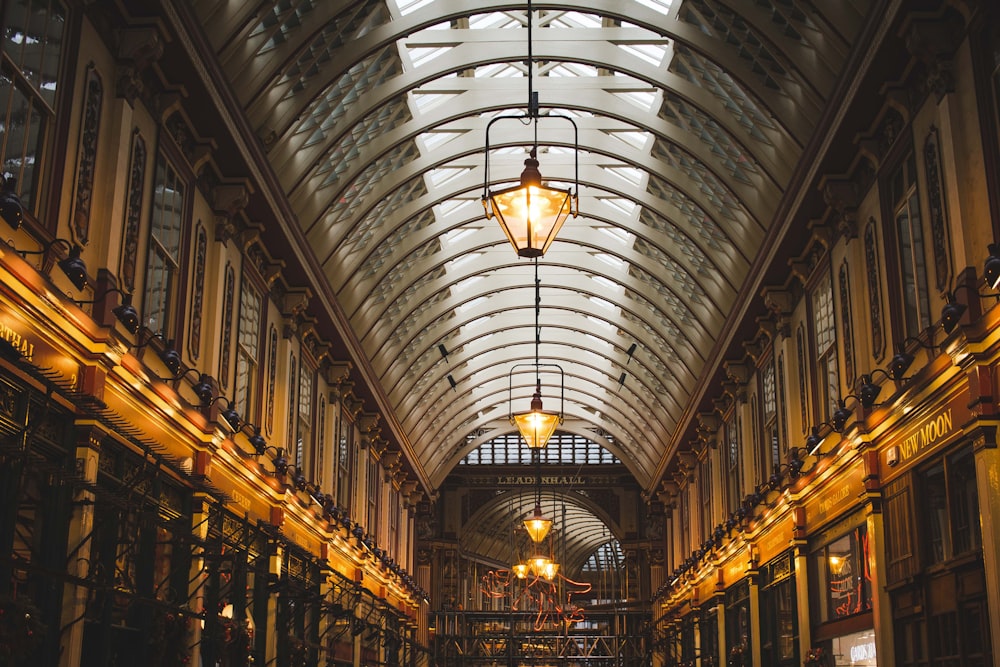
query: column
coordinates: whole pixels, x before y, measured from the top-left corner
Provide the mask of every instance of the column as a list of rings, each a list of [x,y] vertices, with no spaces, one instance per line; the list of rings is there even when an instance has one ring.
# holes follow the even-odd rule
[[[86,581],[89,573],[94,522],[94,493],[79,485],[74,492],[71,516],[68,529],[68,553],[71,557],[67,564],[67,575]],[[64,587],[60,626],[65,629],[60,638],[60,667],[70,667],[81,664],[84,630],[84,618],[89,589],[84,586],[67,583]],[[76,453],[77,469],[84,484],[93,485],[97,482],[100,442],[107,433],[97,425],[89,423],[78,423]]]
[[[717,586],[717,591],[714,597],[717,607],[717,627],[718,657],[718,665],[726,665],[728,660],[728,656],[726,644],[726,611],[724,601],[724,589],[721,584]]]
[[[807,532],[805,508],[800,506],[796,506],[792,508],[793,524],[793,550],[797,616],[799,639],[799,656],[804,657],[812,646],[809,587],[809,568]]]
[[[258,630],[265,632],[265,665],[271,665],[276,663],[278,655],[278,601],[277,586],[272,586],[266,600],[267,608],[267,623],[265,628]],[[281,577],[283,562],[283,548],[280,542],[272,541],[269,545],[271,552],[269,559],[269,576],[272,582],[278,583]]]
[[[794,551],[793,555],[795,571],[796,608],[798,625],[799,641],[799,656],[803,658],[812,646],[809,592],[809,570],[807,544],[805,540],[796,540],[793,545]]]
[[[205,610],[205,590],[207,579],[204,555],[204,547],[196,546],[193,549],[189,574],[190,590],[189,597],[190,605],[193,610]],[[194,544],[204,544],[208,537],[210,496],[203,493],[197,493],[192,495],[191,530]],[[192,626],[191,640],[192,652],[192,661],[199,665],[201,658],[202,623],[196,621]]]
[[[976,471],[982,534],[982,544],[989,613],[989,636],[994,638],[992,642],[993,663],[994,667],[1000,667],[1000,634],[1000,557],[1000,484],[1000,451],[996,443],[997,422],[980,420],[972,432]]]
[[[884,523],[881,508],[880,474],[878,452],[874,450],[864,451],[866,500],[865,508],[866,528],[869,549],[868,564],[871,576],[873,621],[874,625],[877,659],[880,664],[891,664],[895,654],[894,629],[891,600],[886,588],[886,576],[887,556]]]
[[[761,627],[759,579],[759,573],[756,562],[752,561],[746,575],[749,582],[750,631],[749,641],[751,649],[751,667],[769,667],[762,664],[761,645]]]

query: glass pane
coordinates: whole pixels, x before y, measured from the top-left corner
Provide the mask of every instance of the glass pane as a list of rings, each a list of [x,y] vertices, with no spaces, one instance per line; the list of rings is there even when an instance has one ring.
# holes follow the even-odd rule
[[[947,499],[943,465],[939,464],[921,474],[920,492],[923,506],[923,524],[925,528],[926,556],[929,564],[940,562],[949,555],[948,534]]]
[[[972,450],[968,448],[949,459],[949,486],[952,506],[951,514],[955,556],[981,547],[981,534],[979,518],[978,493],[976,483],[975,461]]]
[[[170,287],[171,270],[155,247],[151,246],[146,278],[146,285],[143,311],[146,319],[145,325],[153,332],[163,332],[167,324],[167,297]]]

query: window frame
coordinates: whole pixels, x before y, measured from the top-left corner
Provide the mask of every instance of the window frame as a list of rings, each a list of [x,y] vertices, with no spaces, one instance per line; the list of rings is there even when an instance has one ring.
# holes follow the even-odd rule
[[[29,190],[24,188],[23,167],[16,173],[8,172],[15,180],[14,191],[19,197],[23,206],[25,223],[30,226],[41,226],[40,220],[46,219],[51,221],[47,228],[54,232],[59,215],[45,215],[46,212],[58,210],[64,176],[54,156],[58,147],[66,145],[70,124],[67,120],[71,111],[76,80],[73,70],[75,63],[68,55],[77,52],[79,23],[68,3],[62,0],[40,3],[50,7],[57,5],[62,9],[63,27],[55,71],[56,89],[50,102],[23,73],[22,63],[16,61],[4,46],[5,42],[0,44],[0,73],[9,77],[11,90],[16,91],[29,103],[32,110],[38,109],[40,104],[45,113],[34,141],[26,142],[34,145],[33,163]],[[0,112],[5,127],[9,125],[6,119],[14,110],[14,96],[10,94]],[[0,144],[0,176],[6,177],[6,155],[5,144]],[[0,27],[5,31],[10,19],[6,12],[0,15]],[[25,154],[17,155],[22,165],[27,162]],[[14,3],[7,3],[6,10],[12,11]]]
[[[729,513],[735,512],[739,507],[743,498],[744,483],[741,475],[743,454],[742,449],[742,440],[740,436],[740,420],[735,408],[724,421],[724,428],[723,432],[726,488],[726,503]]]
[[[267,299],[256,275],[251,272],[245,260],[240,283],[239,302],[236,327],[233,386],[233,405],[246,420],[256,423],[255,417],[261,412],[261,389],[263,380],[261,352],[262,346],[266,345],[266,332],[267,320],[266,313]],[[244,343],[244,336],[253,337],[252,322],[248,322],[245,296],[251,294],[257,298],[256,349],[251,351]],[[245,362],[248,369],[245,380],[241,380],[241,366]],[[244,332],[244,323],[248,324],[248,328]]]
[[[354,476],[353,471],[355,457],[355,436],[353,420],[348,415],[341,402],[338,408],[337,435],[337,454],[335,462],[335,473],[333,482],[338,505],[350,511],[353,505],[352,501],[353,483]]]
[[[142,304],[143,322],[152,332],[161,333],[167,341],[178,341],[182,340],[184,325],[191,239],[193,230],[193,200],[194,176],[165,131],[161,131],[159,144],[153,166],[152,191],[149,200],[149,218],[146,230],[146,252],[142,291],[143,297]],[[158,218],[156,214],[158,203],[157,190],[160,186],[161,164],[170,169],[175,177],[175,182],[183,184],[182,202],[176,242],[176,257],[171,259],[173,267],[166,270],[168,274],[168,284],[157,288],[155,294],[152,288],[154,269],[152,258],[156,247],[164,246],[163,240],[155,237]],[[162,299],[162,306],[156,310],[163,313],[163,321],[158,328],[150,323],[154,312],[152,301],[156,296]],[[175,350],[181,347],[175,342]]]
[[[841,399],[841,388],[839,346],[833,275],[828,265],[824,265],[808,290],[808,306],[810,314],[811,330],[810,342],[813,352],[815,374],[814,383],[816,399],[815,409],[818,413],[818,422],[830,422],[837,401]],[[824,324],[821,330],[821,317],[825,318]],[[824,340],[828,334],[829,341]]]
[[[880,173],[879,186],[881,208],[884,222],[882,226],[883,244],[886,260],[889,293],[895,298],[889,298],[889,311],[896,338],[917,337],[935,321],[935,315],[931,310],[931,287],[929,281],[928,241],[930,237],[924,214],[923,198],[926,188],[921,185],[920,159],[910,140],[895,146]],[[904,249],[899,227],[899,216],[905,207],[909,212],[909,236],[912,240],[914,230],[919,233],[915,241],[919,246],[911,251]],[[902,174],[903,186],[897,194],[897,177]],[[908,285],[907,270],[913,273],[912,281]],[[914,300],[915,313],[906,305]]]

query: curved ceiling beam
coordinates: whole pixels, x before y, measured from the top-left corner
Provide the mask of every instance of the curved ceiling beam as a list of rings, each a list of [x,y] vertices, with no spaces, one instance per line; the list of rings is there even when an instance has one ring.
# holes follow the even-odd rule
[[[481,385],[486,381],[503,379],[503,375],[497,371],[484,375],[491,368],[510,368],[514,358],[529,362],[533,359],[533,349],[527,349],[533,328],[523,325],[505,330],[512,336],[518,336],[518,328],[523,328],[524,336],[518,344],[500,342],[494,345],[491,336],[481,336],[456,349],[453,362],[442,360],[417,377],[409,390],[402,389],[389,397],[398,399],[394,403],[400,422],[410,428],[421,419],[421,408],[444,401],[475,411]],[[666,388],[662,382],[650,382],[657,375],[655,367],[650,367],[644,357],[653,357],[652,353],[643,348],[643,353],[627,359],[627,352],[622,348],[620,357],[624,362],[616,360],[611,354],[602,355],[603,367],[598,367],[598,371],[617,381],[622,372],[635,379],[628,384],[628,390],[637,396],[637,402],[653,415],[679,413],[683,407],[681,401],[683,394],[676,396]],[[589,336],[578,330],[559,327],[547,332],[546,349],[582,349]],[[446,381],[449,375],[464,392],[452,398],[450,383]],[[682,393],[681,382],[676,375],[671,374],[671,383]],[[607,346],[614,348],[614,342],[608,338],[593,336]],[[638,346],[642,338],[629,338]],[[557,357],[568,357],[567,353],[560,352]]]
[[[801,104],[810,98],[810,87],[806,82],[782,78],[788,89],[779,94],[764,85],[764,78],[752,71],[752,65],[738,55],[737,48],[707,34],[694,25],[673,20],[639,3],[626,0],[592,0],[571,5],[541,5],[535,9],[564,8],[607,16],[642,27],[657,35],[671,39],[698,52],[727,72],[744,90],[748,90],[758,100],[767,100],[773,116],[789,128],[805,114]],[[381,49],[425,28],[461,18],[492,11],[524,11],[521,3],[466,2],[458,9],[449,1],[431,2],[422,9],[371,30],[362,37],[351,42],[351,58],[329,63],[322,76],[300,83],[294,78],[278,86],[280,73],[274,68],[269,77],[271,83],[256,87],[238,85],[237,90],[246,91],[244,100],[256,102],[249,115],[255,119],[254,109],[273,109],[287,95],[284,86],[298,85],[303,89],[297,99],[312,100],[335,81],[354,63]],[[229,70],[233,77],[250,65],[234,63]],[[307,35],[296,35],[300,49],[310,42]],[[809,105],[818,109],[821,105],[821,100],[810,100]],[[276,132],[278,128],[268,127],[266,132]],[[290,57],[280,62],[292,62]]]
[[[503,326],[509,329],[517,320],[518,315],[523,315],[523,327],[533,323],[533,309],[530,298],[521,300],[511,289],[493,296],[485,302],[478,302],[462,313],[460,322],[466,325],[481,318],[504,315]],[[593,308],[593,304],[585,302],[576,295],[567,295],[550,296],[545,299],[543,311],[547,311],[542,320],[542,328],[563,328],[562,320],[571,315],[582,313],[584,317],[576,330],[586,330],[586,316],[592,313],[584,308]],[[382,349],[382,354],[378,356],[371,355],[373,366],[380,377],[385,377],[392,365],[404,355],[407,345],[401,344]],[[683,376],[695,378],[699,377],[704,358],[700,357],[690,358],[691,365],[685,364]],[[423,336],[428,343],[442,339],[432,328]],[[695,354],[700,354],[703,349],[689,342]],[[682,363],[688,355],[671,357]],[[611,325],[617,329],[623,328],[609,320]],[[487,330],[494,330],[495,327],[487,326]],[[709,342],[715,339],[708,337]]]
[[[650,91],[665,90],[692,110],[705,114],[745,153],[752,156],[767,181],[778,183],[786,182],[802,147],[788,137],[772,133],[769,144],[753,137],[718,97],[681,77],[662,70],[610,44],[591,45],[586,49],[566,34],[566,42],[554,45],[560,47],[538,54],[540,60],[600,66],[629,74],[624,82],[618,77],[539,77],[536,86],[543,107],[565,106],[552,102],[553,98],[565,96],[567,90],[573,94],[592,94],[620,89],[635,90],[644,83]],[[484,90],[510,89],[511,96],[493,96],[489,103],[496,109],[526,110],[527,99],[526,80],[522,78],[486,79],[444,78],[450,74],[475,65],[501,61],[518,62],[523,59],[523,44],[514,44],[517,48],[505,53],[495,46],[485,51],[477,51],[477,45],[463,45],[432,61],[436,68],[430,72],[428,67],[401,74],[377,86],[351,106],[325,134],[325,140],[305,145],[317,131],[310,122],[307,131],[299,131],[295,125],[275,141],[269,153],[278,172],[287,174],[283,181],[292,191],[300,185],[289,180],[297,171],[303,179],[309,175],[299,170],[288,173],[289,168],[317,163],[348,136],[354,139],[362,135],[358,130],[369,115],[396,103],[425,83],[433,82],[464,100],[461,106],[448,104],[441,110],[451,114],[470,115],[475,106],[464,102],[471,101],[475,92]],[[408,120],[420,123],[426,128],[440,124],[433,114],[414,113],[419,115]],[[583,97],[572,108],[589,108],[599,112],[601,106],[585,103]],[[643,111],[633,106],[633,112],[655,118],[661,115],[654,110]],[[511,104],[519,95],[524,97],[523,104]],[[469,61],[477,55],[482,59],[481,63]]]
[[[356,285],[350,285],[351,289],[348,293],[345,289],[352,273],[357,274],[359,265],[352,262],[349,255],[333,254],[324,259],[324,267],[329,269],[328,276],[334,288],[345,301],[349,310],[357,312],[358,304],[357,297],[370,291],[359,292],[354,289]],[[662,220],[679,220],[690,223],[690,213],[677,208],[678,203],[657,198],[645,193],[638,193],[632,196],[641,197],[639,203]],[[638,225],[621,216],[619,211],[620,225],[647,243],[663,252],[663,246],[655,242],[657,234],[646,224]],[[718,263],[720,269],[732,271],[735,280],[744,272],[734,263],[738,258],[742,267],[748,265],[742,257],[729,257],[728,261],[716,250],[712,250],[712,260]],[[728,245],[728,249],[735,253],[740,242],[745,246],[749,246],[754,236],[739,232]],[[425,227],[426,231],[417,236],[426,243],[437,243],[442,235],[435,235],[430,227]],[[426,211],[435,204],[431,202],[421,202],[416,207],[406,209],[410,214],[416,208]],[[320,236],[314,236],[312,245],[315,249],[323,243]],[[702,210],[700,219],[703,224],[708,224],[707,214]],[[682,229],[689,225],[681,224],[673,224],[674,229]],[[581,227],[575,221],[566,228]],[[383,231],[379,236],[383,239],[390,238]],[[376,232],[365,230],[365,236]],[[496,241],[501,241],[502,237],[498,232]],[[482,227],[486,223],[484,219],[478,226]],[[346,267],[355,267],[353,271],[348,271]],[[378,283],[369,286],[374,290]],[[467,185],[471,185],[469,180],[463,182]],[[359,234],[361,230],[355,230],[355,234]],[[673,244],[677,241],[670,239]],[[408,240],[407,247],[411,247]]]
[[[457,309],[466,307],[472,302],[491,295],[497,291],[495,281],[479,281],[462,289],[454,289],[461,281],[482,274],[496,274],[503,280],[505,272],[515,274],[522,282],[507,283],[505,289],[533,287],[531,271],[510,262],[510,255],[495,245],[487,251],[470,251],[467,262],[443,276],[437,277],[422,289],[406,291],[406,299],[389,300],[368,312],[366,318],[354,317],[352,322],[364,347],[372,353],[373,359],[380,354],[370,344],[385,341],[384,332],[395,329],[421,330]],[[546,267],[564,267],[573,273],[549,269],[548,274],[555,277],[544,283],[547,290],[563,289],[577,292],[613,303],[619,301],[625,289],[642,290],[646,285],[629,274],[636,269],[647,270],[652,277],[661,267],[672,268],[662,257],[637,255],[629,248],[601,247],[594,233],[581,230],[576,234],[562,238],[559,249],[551,251]],[[657,312],[663,317],[674,320],[678,326],[696,325],[705,334],[695,339],[694,346],[712,341],[725,320],[725,314],[718,301],[725,306],[732,302],[736,292],[730,291],[724,295],[699,293],[668,276],[668,283],[657,280],[658,288],[671,294],[677,305]],[[595,260],[597,253],[616,258],[630,269],[615,275],[603,262]],[[590,280],[580,280],[580,273],[586,273],[581,277],[598,276],[622,289],[614,294],[609,286]],[[405,284],[416,285],[419,279],[404,279]],[[607,319],[607,313],[597,312],[593,316]],[[588,236],[591,242],[584,244],[577,239]],[[686,313],[676,312],[681,307],[685,307]],[[437,272],[420,274],[416,274],[438,276]],[[432,299],[435,295],[447,295],[442,298]],[[409,322],[416,315],[420,320]],[[678,266],[672,270],[684,270]],[[688,313],[693,320],[687,321]]]
[[[556,382],[557,375],[548,367],[543,374],[543,398],[551,410],[562,404],[564,414],[573,415],[602,427],[609,433],[616,433],[616,443],[622,447],[639,450],[648,456],[633,452],[622,460],[636,461],[640,464],[655,464],[673,433],[676,421],[663,412],[639,413],[635,404],[617,400],[619,386],[616,379],[581,361],[576,358],[562,354],[558,349],[553,353],[546,354],[543,363],[561,365],[565,374],[565,400],[560,400]],[[532,365],[533,357],[514,357],[501,367],[488,368],[477,374],[477,383],[467,393],[474,394],[476,406],[494,406],[499,409],[490,412],[490,418],[506,422],[511,410],[520,410],[527,406],[535,389],[535,374],[519,372],[512,377],[503,372],[519,366],[524,370]],[[415,423],[408,424],[413,434],[414,449],[419,451],[445,443],[459,444],[475,429],[467,427],[468,404],[472,397],[463,396],[459,401],[449,402],[433,411],[423,411]],[[629,439],[622,439],[622,434],[629,434]]]
[[[577,91],[554,101],[562,108],[586,110],[600,108],[600,115],[620,122],[631,118],[638,128],[669,144],[676,145],[681,151],[709,169],[714,177],[739,199],[763,226],[767,221],[762,212],[773,209],[780,197],[781,188],[762,173],[748,175],[748,181],[737,178],[730,163],[721,162],[714,146],[699,139],[690,130],[658,117],[644,114],[635,105],[603,91]],[[442,117],[440,125],[426,125],[422,122],[410,121],[386,130],[359,148],[358,153],[334,184],[323,186],[328,176],[323,171],[306,178],[290,191],[290,198],[303,228],[308,233],[315,224],[330,225],[331,205],[348,197],[357,197],[359,179],[367,177],[368,170],[431,129],[457,119]],[[469,131],[470,137],[463,142],[451,141],[424,152],[412,149],[417,154],[392,169],[392,186],[416,176],[462,159],[471,167],[481,167],[469,156],[477,156],[482,163],[486,120],[480,120],[482,129]],[[586,131],[579,139],[582,154],[599,153],[603,145],[611,159],[621,159],[626,147],[606,145],[604,133],[596,132],[593,140]],[[542,141],[546,145],[573,148],[572,135],[555,128],[547,131]],[[296,154],[295,164],[286,164],[281,173],[292,175],[319,163]],[[475,108],[485,114],[502,110],[496,92],[483,95],[482,103],[494,106]],[[511,140],[504,136],[492,148],[499,148],[530,145],[530,141]],[[638,168],[654,158],[633,153],[631,157]],[[374,197],[358,211],[362,215],[385,195]],[[477,100],[461,99],[462,105],[473,104]],[[695,197],[698,190],[692,190],[690,196]],[[381,192],[390,184],[382,184]]]
[[[440,244],[441,250],[426,257],[421,263],[437,261],[441,252],[458,255],[457,246],[466,252],[482,247],[480,232],[475,232],[475,239],[462,237],[459,243],[448,243],[448,234],[461,228],[473,230],[494,229],[495,241],[503,238],[494,222],[485,221],[478,201],[468,208],[469,217],[458,217],[454,212],[447,215],[448,228],[432,224],[415,229],[411,222],[428,213],[441,202],[427,196],[395,211],[401,224],[387,224],[353,230],[351,238],[364,236],[366,245],[329,252],[321,234],[310,236],[315,251],[327,253],[323,264],[330,269],[328,276],[348,312],[355,317],[363,299],[380,287],[381,281],[396,274],[403,268],[413,269],[413,254],[426,255],[429,244]],[[688,223],[693,202],[687,202],[687,210],[681,210],[676,202],[654,197],[640,190],[628,191],[625,184],[616,191],[593,192],[595,188],[587,187],[588,196],[583,198],[586,216],[568,223],[566,230],[580,230],[595,226],[619,227],[635,237],[632,241],[635,245],[645,244],[684,266],[689,266],[693,275],[699,270],[683,252],[685,246],[712,264],[714,271],[738,282],[752,259],[742,254],[742,244],[748,244],[753,237],[738,233],[723,245],[711,240],[697,230],[688,231],[690,225],[672,222]],[[618,196],[640,206],[638,220],[603,202]],[[710,282],[694,277],[706,292],[717,293]],[[458,179],[454,187],[471,186],[475,177]],[[702,210],[701,224],[707,225],[708,213]],[[404,246],[412,252],[399,252]]]
[[[526,285],[520,288],[512,284],[506,287],[502,284],[494,286],[503,291],[521,289],[524,299],[512,295],[510,302],[511,314],[520,318],[509,325],[505,321],[503,329],[481,329],[476,339],[472,339],[462,330],[477,319],[474,314],[460,318],[449,316],[446,323],[434,322],[445,327],[429,328],[418,351],[409,355],[405,365],[389,363],[379,377],[385,386],[394,388],[389,392],[390,398],[396,395],[407,397],[413,391],[418,378],[422,378],[441,358],[436,346],[443,343],[451,352],[449,362],[454,365],[477,362],[471,355],[484,353],[482,344],[475,344],[476,340],[483,341],[486,335],[512,330],[517,325],[526,326],[533,325],[530,312],[513,312],[514,308],[528,308],[533,296]],[[623,347],[641,341],[644,349],[662,365],[671,367],[675,374],[679,373],[688,389],[693,388],[701,363],[697,350],[690,341],[684,339],[666,340],[671,354],[664,359],[656,350],[656,342],[649,338],[643,330],[634,326],[633,321],[639,314],[627,319],[613,320],[608,316],[594,315],[582,310],[587,304],[582,302],[575,310],[561,314],[562,319],[547,338],[552,339],[561,336],[564,330],[566,340],[576,339],[575,335],[598,335],[589,322],[603,322],[617,337],[629,340]],[[579,313],[584,316],[569,321],[565,314]],[[395,405],[405,414],[404,405],[394,401]],[[605,337],[608,346],[614,346],[614,340]],[[494,283],[500,278],[488,277]],[[655,374],[655,368],[648,368],[649,372]]]
[[[549,410],[556,409],[563,402],[558,383],[560,377],[550,365],[558,364],[571,382],[564,388],[568,402],[577,401],[617,423],[628,423],[633,436],[653,443],[670,435],[676,419],[664,420],[663,406],[648,405],[641,396],[618,384],[616,374],[596,365],[597,356],[593,362],[584,361],[580,348],[568,351],[578,353],[574,358],[559,346],[549,345],[541,363],[549,365],[541,368],[542,396]],[[505,406],[504,419],[512,412],[526,409],[535,390],[535,375],[531,370],[534,358],[526,354],[530,350],[514,348],[508,357],[491,367],[481,367],[475,374],[476,384],[462,383],[464,394],[446,402],[431,415],[425,410],[406,422],[415,443],[425,443],[464,440],[468,433],[460,433],[458,438],[445,439],[440,431],[434,432],[434,424],[441,420],[445,423],[466,413],[474,405],[487,404]],[[622,390],[635,400],[627,401],[620,400]]]
[[[377,292],[386,304],[393,302],[405,289],[402,285],[390,290],[380,289],[385,281],[397,286],[400,275],[424,276],[446,267],[447,275],[440,283],[443,288],[455,289],[482,273],[479,262],[461,262],[465,258],[495,249],[498,243],[503,241],[499,227],[479,216],[466,221],[468,232],[455,240],[440,240],[444,237],[431,227],[419,230],[405,239],[413,251],[409,253],[398,251],[379,261],[380,265],[375,272],[355,270],[351,279],[341,288],[342,302],[350,320],[363,337],[387,306],[372,304],[367,296]],[[682,269],[712,301],[726,303],[736,296],[738,279],[747,271],[747,263],[737,263],[732,255],[726,256],[704,257],[708,266],[694,264],[674,237],[669,237],[670,244],[661,245],[647,227],[627,221],[621,212],[598,201],[591,202],[586,215],[580,222],[572,221],[564,227],[554,251],[561,250],[564,242],[602,253],[631,257],[638,246],[647,245]],[[610,230],[615,225],[635,235],[630,238],[607,234],[598,229],[594,222],[606,224]],[[610,275],[598,264],[596,270],[580,269],[585,272],[619,282],[618,278]],[[440,242],[442,249],[432,254],[425,253],[422,248],[434,241]],[[595,209],[603,209],[603,219],[594,215]],[[715,259],[732,259],[723,265],[716,264]],[[679,229],[677,234],[694,243]],[[472,227],[475,222],[481,222],[482,226]],[[385,247],[386,242],[378,242],[379,247]],[[615,213],[620,217],[612,223]]]
[[[621,534],[623,529],[615,523],[605,509],[592,499],[569,490],[546,488],[542,498],[543,512],[553,519],[561,564],[566,572],[577,573],[598,547]],[[508,563],[514,555],[514,542],[520,522],[532,514],[536,499],[535,491],[531,488],[505,492],[489,500],[468,517],[465,525],[479,527],[463,533],[460,545],[462,551],[495,562]]]

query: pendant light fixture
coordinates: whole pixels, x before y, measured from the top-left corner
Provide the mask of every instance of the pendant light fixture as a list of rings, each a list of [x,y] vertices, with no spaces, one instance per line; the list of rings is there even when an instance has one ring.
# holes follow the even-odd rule
[[[527,2],[528,53],[527,71],[528,87],[528,106],[526,114],[517,116],[499,116],[488,122],[486,135],[483,203],[487,219],[496,218],[519,257],[536,258],[545,254],[569,215],[575,217],[579,214],[578,185],[579,178],[578,131],[575,121],[567,116],[547,114],[545,118],[563,118],[573,124],[575,172],[573,188],[562,189],[548,186],[539,171],[538,150],[538,133],[539,107],[537,94],[533,89],[532,11],[531,0]],[[515,118],[533,125],[534,139],[517,185],[494,191],[489,188],[489,130],[497,120]]]
[[[540,296],[540,281],[538,277],[538,261],[535,257],[535,357],[534,366],[536,378],[536,388],[532,397],[529,410],[509,413],[510,422],[516,426],[529,448],[533,450],[544,448],[556,429],[563,421],[564,380],[562,368],[555,364],[541,364],[539,360],[540,330],[539,318],[541,305]],[[558,369],[560,376],[560,408],[558,412],[543,409],[541,390],[541,370],[544,366]],[[509,404],[511,408],[513,378],[514,370],[526,364],[517,364],[511,370],[509,376]]]

